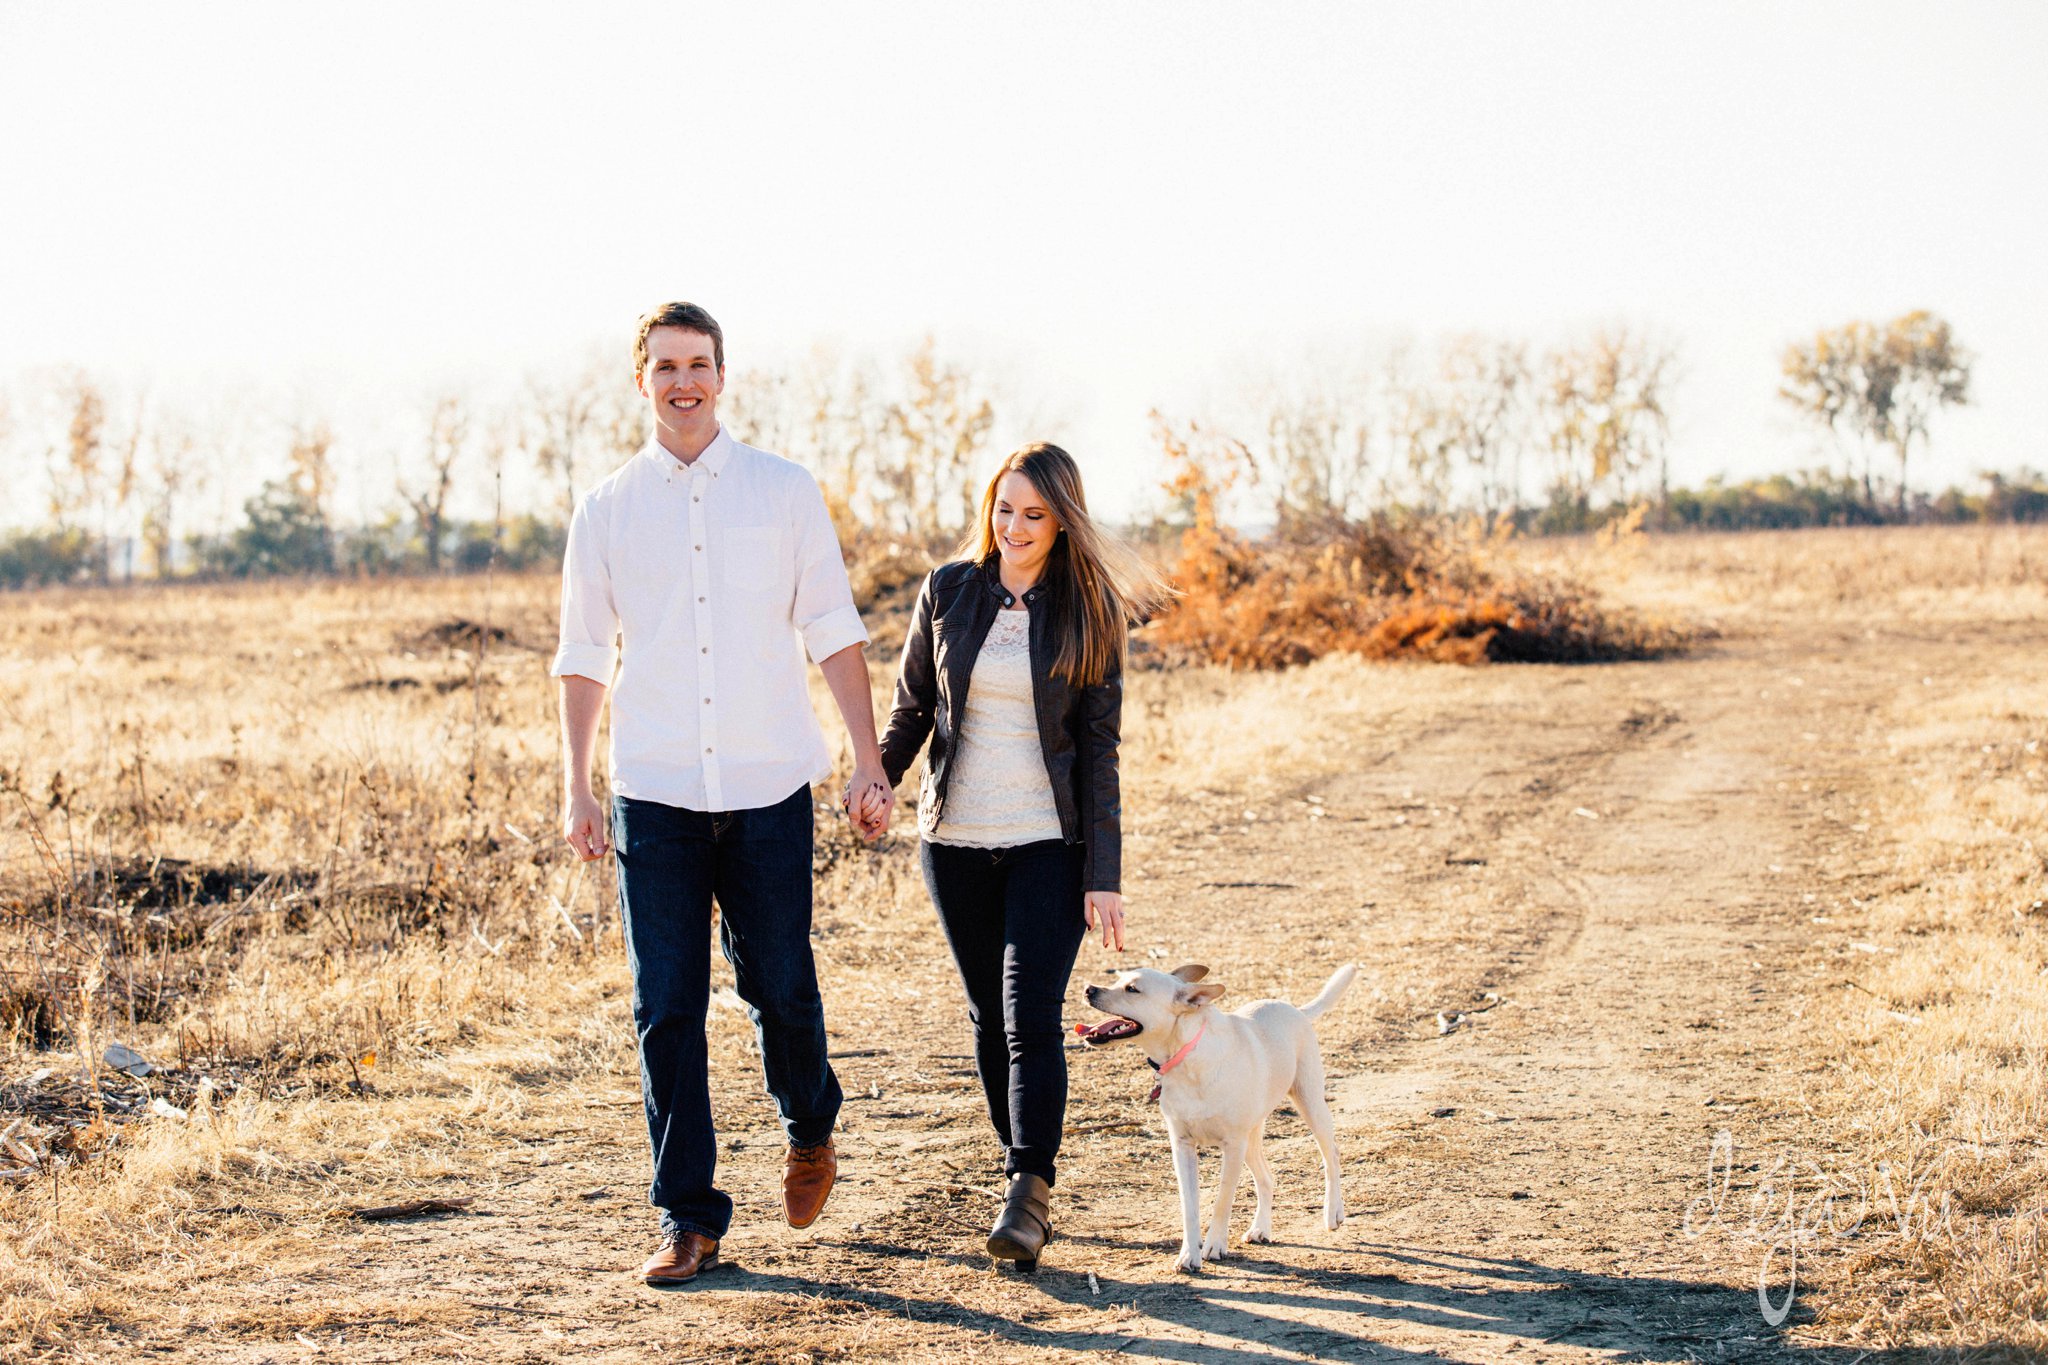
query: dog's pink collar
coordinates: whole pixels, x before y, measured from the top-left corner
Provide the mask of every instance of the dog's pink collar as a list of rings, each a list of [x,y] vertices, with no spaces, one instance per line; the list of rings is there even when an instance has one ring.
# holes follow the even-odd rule
[[[1199,1042],[1206,1030],[1206,1019],[1195,1036],[1169,1059],[1158,1067],[1158,1071],[1161,1076],[1171,1070],[1185,1059]]]

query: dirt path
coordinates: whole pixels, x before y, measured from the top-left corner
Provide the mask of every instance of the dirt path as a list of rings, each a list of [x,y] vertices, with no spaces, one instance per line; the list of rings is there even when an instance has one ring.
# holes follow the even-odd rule
[[[741,1202],[726,1267],[682,1295],[644,1292],[624,1273],[644,1250],[644,1159],[628,1057],[604,1093],[537,1093],[533,1112],[554,1135],[481,1159],[464,1184],[480,1195],[476,1214],[337,1236],[328,1273],[286,1291],[357,1309],[330,1352],[346,1359],[1065,1360],[1105,1353],[1181,1362],[1284,1359],[1431,1361],[1856,1359],[1764,1327],[1755,1295],[1761,1250],[1728,1235],[1685,1236],[1719,1128],[1756,1140],[1790,1125],[1800,1066],[1797,1011],[1822,970],[1808,920],[1857,865],[1852,817],[1859,736],[1939,642],[1853,637],[1795,645],[1760,630],[1675,662],[1590,669],[1391,670],[1387,706],[1330,729],[1324,773],[1135,810],[1130,862],[1152,874],[1132,889],[1160,958],[1205,960],[1240,1001],[1269,993],[1305,1000],[1339,960],[1362,962],[1361,985],[1323,1023],[1351,1222],[1329,1234],[1315,1220],[1320,1188],[1312,1142],[1293,1114],[1275,1116],[1267,1145],[1279,1180],[1278,1243],[1180,1277],[1172,1172],[1135,1054],[1077,1056],[1056,1243],[1036,1278],[994,1273],[977,1250],[998,1182],[940,943],[913,927],[883,1007],[832,1003],[832,974],[863,960],[860,936],[820,915],[829,1004],[848,1094],[842,1187],[816,1230],[793,1234],[773,1219],[777,1158],[738,1013],[713,1021],[729,1144],[721,1178]],[[429,1300],[445,1308],[432,1328],[374,1326],[375,1304]],[[234,1358],[304,1359],[299,1343]]]

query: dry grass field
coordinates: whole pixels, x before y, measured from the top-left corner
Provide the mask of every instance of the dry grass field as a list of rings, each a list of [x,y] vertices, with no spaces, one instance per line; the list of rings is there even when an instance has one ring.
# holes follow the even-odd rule
[[[779,1148],[743,1007],[721,990],[710,1025],[727,1185],[740,1205],[723,1268],[687,1294],[654,1295],[629,1275],[652,1240],[624,964],[608,874],[579,871],[556,842],[551,578],[45,592],[0,601],[0,1360],[1068,1360],[1108,1352],[1168,1360],[2025,1360],[2048,1350],[2048,578],[2048,531],[1970,528],[1540,543],[1518,549],[1696,635],[1685,653],[1602,666],[1381,664],[1340,656],[1275,674],[1191,667],[1134,674],[1125,711],[1132,962],[1206,961],[1234,1000],[1308,997],[1341,960],[1363,964],[1360,986],[1321,1022],[1352,1221],[1323,1232],[1314,1144],[1292,1113],[1271,1123],[1279,1241],[1181,1277],[1171,1164],[1134,1054],[1076,1054],[1055,1241],[1035,1278],[995,1272],[978,1250],[1001,1178],[969,1062],[964,1009],[904,835],[864,850],[820,802],[816,943],[846,1105],[841,1188],[814,1229],[792,1233],[774,1215]],[[893,668],[901,613],[876,617],[878,702]],[[355,1213],[414,1200],[451,1200],[450,1211],[373,1221]],[[102,1060],[118,1044],[153,1064],[139,1077]],[[1075,988],[1120,964],[1086,947]]]

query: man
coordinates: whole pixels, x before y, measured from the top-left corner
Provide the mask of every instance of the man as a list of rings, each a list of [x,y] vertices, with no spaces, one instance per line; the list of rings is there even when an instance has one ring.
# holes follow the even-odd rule
[[[585,861],[616,851],[654,1171],[649,1200],[661,1211],[661,1243],[641,1271],[650,1286],[678,1287],[715,1264],[733,1203],[713,1183],[716,1149],[709,1095],[706,1040],[711,904],[719,904],[721,944],[757,1029],[765,1077],[789,1145],[782,1188],[787,1222],[806,1227],[819,1215],[837,1172],[831,1133],[843,1094],[830,1066],[811,944],[812,783],[828,774],[831,759],[809,700],[798,637],[828,681],[857,758],[845,803],[859,833],[872,840],[886,828],[892,803],[877,744],[864,648],[868,638],[852,598],[838,542],[814,478],[799,465],[734,441],[715,417],[724,382],[723,331],[704,309],[671,302],[642,317],[635,349],[635,383],[650,405],[654,434],[643,450],[578,502],[565,555],[560,644],[551,672],[560,677],[565,756],[565,838]],[[592,791],[591,753],[608,690],[612,714],[610,822]]]

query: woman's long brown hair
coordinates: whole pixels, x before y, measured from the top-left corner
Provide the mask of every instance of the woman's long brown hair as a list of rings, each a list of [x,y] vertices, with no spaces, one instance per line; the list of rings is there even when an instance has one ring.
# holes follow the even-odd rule
[[[1006,473],[1017,472],[1029,480],[1061,526],[1039,581],[1045,586],[1050,625],[1059,640],[1051,670],[1074,686],[1090,686],[1121,670],[1125,662],[1128,625],[1142,620],[1172,594],[1162,578],[1126,544],[1102,530],[1088,514],[1079,466],[1065,450],[1049,443],[1033,443],[1014,452],[994,471],[981,499],[979,521],[962,542],[958,554],[987,566],[999,556],[992,522],[998,485]]]

